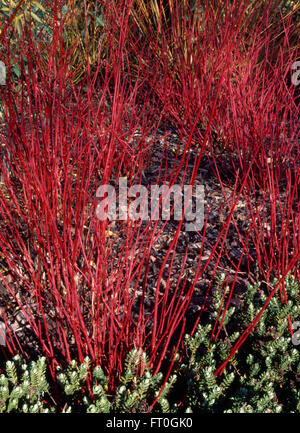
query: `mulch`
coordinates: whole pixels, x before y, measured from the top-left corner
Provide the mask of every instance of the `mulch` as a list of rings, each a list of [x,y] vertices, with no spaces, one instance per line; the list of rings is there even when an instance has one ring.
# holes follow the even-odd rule
[[[194,290],[188,310],[187,331],[191,330],[204,302],[207,289],[212,282],[212,290],[217,287],[217,283],[213,280],[216,263],[216,253],[210,260],[210,255],[229,212],[224,199],[224,193],[228,198],[232,195],[234,188],[233,182],[230,183],[230,161],[223,160],[219,167],[220,173],[226,177],[226,187],[222,189],[216,177],[208,154],[204,155],[201,160],[200,166],[196,176],[195,184],[204,185],[205,191],[205,219],[207,216],[207,227],[203,240],[203,229],[200,233],[181,230],[178,239],[171,271],[169,260],[164,270],[159,290],[163,290],[169,278],[170,287],[176,287],[179,277],[184,280],[187,288],[194,284]],[[180,156],[176,155],[177,149],[182,153],[184,146],[184,140],[180,141],[179,133],[174,127],[169,127],[166,135],[163,129],[157,131],[148,166],[144,170],[141,183],[147,187],[159,183],[157,173],[161,172],[161,178],[168,180],[175,167],[179,165]],[[22,346],[23,356],[29,360],[41,354],[41,347],[30,327],[27,319],[15,300],[7,292],[4,286],[0,284],[0,308],[5,315],[8,331],[15,335]],[[151,248],[146,291],[145,309],[149,312],[153,309],[158,274],[164,262],[165,255],[176,233],[178,222],[171,219],[164,225],[163,221],[158,221],[157,230],[163,229]],[[238,264],[242,253],[242,246],[238,238],[235,226],[231,221],[215,276],[219,276],[223,271],[229,276],[228,284],[232,282],[235,275],[235,268]],[[240,302],[241,295],[247,288],[249,278],[256,279],[258,274],[255,258],[255,249],[250,243],[250,251],[253,256],[253,261],[249,262],[246,257],[242,259],[239,269],[233,297],[231,303],[237,306]],[[15,294],[25,297],[27,305],[31,306],[32,311],[36,310],[34,299],[20,289],[18,279],[10,273],[6,266],[5,259],[0,253],[0,267],[2,275],[6,280]],[[241,196],[238,200],[234,216],[240,232],[246,234],[249,226],[246,200]],[[118,253],[125,241],[125,232],[117,221],[112,227],[112,231],[118,231],[118,237],[113,246],[114,257],[118,257]],[[200,259],[202,268],[210,261],[199,279],[195,283],[195,274]],[[191,174],[194,164],[195,152],[189,156],[187,181]],[[142,293],[137,291],[133,313],[138,315],[138,308]],[[181,269],[186,250],[188,250],[186,264],[181,276]],[[183,167],[176,181],[179,185],[183,177]],[[49,311],[49,321],[53,320]],[[28,308],[23,301],[24,309]],[[17,351],[22,349],[16,345]],[[16,343],[17,339],[11,338]]]

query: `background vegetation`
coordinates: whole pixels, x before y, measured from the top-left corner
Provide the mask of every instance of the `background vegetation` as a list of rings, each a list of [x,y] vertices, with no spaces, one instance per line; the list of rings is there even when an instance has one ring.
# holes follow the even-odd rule
[[[292,66],[299,58],[299,3],[295,1],[204,0],[192,2],[183,0],[49,1],[1,0],[0,59],[6,66],[6,83],[0,89],[1,112],[0,187],[1,316],[7,330],[6,357],[20,356],[2,366],[0,410],[5,411],[172,411],[299,412],[299,394],[296,383],[299,379],[299,351],[292,343],[292,322],[299,319],[299,148],[299,88],[292,83]],[[205,237],[212,224],[208,213],[202,233],[197,233],[200,251],[192,257],[195,270],[187,280],[189,241],[184,246],[179,266],[175,258],[182,244],[182,221],[178,223],[156,265],[152,265],[156,242],[167,229],[167,223],[130,221],[120,225],[95,219],[96,191],[101,184],[116,183],[121,175],[135,184],[151,171],[158,173],[156,182],[195,184],[205,160],[223,197],[219,233],[212,240]],[[201,280],[206,281],[196,315],[189,316],[194,294]],[[22,335],[9,325],[19,311],[27,324]],[[165,172],[162,155],[174,152],[176,164],[170,161]],[[177,131],[178,141],[169,148],[170,129]],[[159,154],[160,166],[153,171],[153,156]],[[233,237],[238,259],[230,259]],[[242,223],[238,216],[241,202],[246,216]],[[168,144],[158,150],[158,137]],[[30,366],[26,365],[34,352],[36,359]],[[225,257],[231,266],[221,266]]]

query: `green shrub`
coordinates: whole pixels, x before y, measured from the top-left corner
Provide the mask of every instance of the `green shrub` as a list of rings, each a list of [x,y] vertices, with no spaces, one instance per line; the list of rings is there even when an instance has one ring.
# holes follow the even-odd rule
[[[155,401],[153,411],[164,412],[176,412],[183,411],[188,413],[213,412],[300,412],[300,391],[296,385],[300,375],[299,349],[293,343],[287,325],[287,316],[293,321],[300,317],[299,284],[293,276],[288,275],[284,281],[288,300],[287,304],[282,304],[278,293],[270,301],[259,322],[240,349],[229,362],[222,376],[215,377],[215,371],[227,358],[234,343],[240,334],[260,311],[266,300],[266,295],[263,290],[259,290],[259,285],[249,287],[239,308],[231,306],[226,313],[219,338],[212,345],[211,338],[212,326],[200,324],[194,336],[185,335],[185,350],[182,357],[177,353],[172,375],[162,388],[165,378],[161,372],[153,376],[146,354],[140,350],[135,349],[130,352],[125,360],[124,371],[116,391],[112,394],[108,389],[108,380],[102,369],[98,366],[92,368],[87,357],[80,366],[74,359],[67,368],[57,367],[57,381],[61,388],[60,405],[55,400],[53,383],[47,378],[46,361],[44,357],[27,365],[23,364],[19,355],[6,363],[6,371],[0,377],[0,412],[104,412],[150,412]],[[223,294],[218,289],[213,293],[212,318],[216,319]]]
[[[235,341],[261,310],[267,298],[263,290],[258,290],[259,286],[250,286],[244,296],[243,303],[240,308],[230,307],[226,314],[221,333],[216,343],[210,344],[211,325],[200,325],[194,337],[186,336],[187,361],[180,365],[179,381],[187,384],[184,406],[195,412],[300,412],[300,392],[296,386],[300,370],[299,350],[293,345],[286,317],[290,316],[292,321],[300,317],[299,284],[292,275],[288,275],[285,281],[285,285],[288,301],[286,305],[281,303],[278,292],[271,300],[256,326],[245,342],[230,361],[221,377],[215,377],[214,373],[218,366],[226,360]],[[214,316],[220,306],[222,294],[217,290],[214,294]]]

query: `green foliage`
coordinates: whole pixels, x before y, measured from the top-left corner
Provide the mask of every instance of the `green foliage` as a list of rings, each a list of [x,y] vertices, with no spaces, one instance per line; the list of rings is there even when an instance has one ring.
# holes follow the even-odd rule
[[[149,409],[150,405],[158,395],[161,388],[161,383],[164,376],[160,373],[154,376],[149,367],[146,354],[140,350],[134,349],[128,355],[124,364],[124,372],[120,379],[120,383],[113,396],[108,393],[108,381],[102,369],[98,365],[93,369],[89,384],[91,391],[93,392],[89,393],[87,383],[89,364],[88,358],[79,367],[74,360],[67,370],[58,369],[58,380],[61,384],[68,401],[64,411],[68,412],[79,411],[85,411],[89,413],[128,412],[145,411]],[[158,399],[158,403],[163,411],[168,411],[169,407],[168,401],[165,398],[176,379],[176,376],[172,376],[166,384]],[[77,401],[82,402],[81,407],[78,406]]]
[[[42,3],[35,0],[24,0],[22,5],[18,10],[12,22],[13,27],[18,36],[21,36],[24,30],[24,26],[25,22],[32,24],[33,30],[39,30],[43,24],[43,21],[46,14],[46,11]],[[0,0],[0,13],[4,15],[7,20],[19,5],[19,1],[7,0]]]
[[[37,42],[40,38],[45,39],[52,34],[49,24],[49,9],[43,6],[44,1],[28,0],[24,0],[11,22],[7,30],[8,34],[6,37],[7,43],[9,40],[9,56],[6,48],[0,47],[6,59],[10,58],[11,75],[13,80],[16,84],[20,78],[21,66],[23,64],[25,73],[28,74],[28,61],[22,52],[22,48],[21,47],[25,40],[25,32],[26,26],[30,28],[31,34]],[[0,35],[4,26],[1,21],[5,23],[9,21],[10,17],[15,11],[19,4],[19,1],[7,0],[0,0]],[[6,63],[6,69],[10,66]]]
[[[6,372],[0,376],[0,413],[5,412],[17,412],[42,413],[53,412],[54,408],[48,408],[44,402],[44,396],[47,394],[49,387],[48,381],[46,377],[46,359],[42,357],[28,365],[21,362],[21,358],[19,356],[15,356],[12,361],[8,361],[6,364]]]
[[[230,306],[225,313],[220,333],[216,342],[212,338],[212,326],[208,324],[200,324],[194,336],[186,335],[184,342],[185,351],[182,361],[180,355],[176,354],[173,374],[165,382],[163,372],[153,375],[145,351],[134,349],[129,353],[124,363],[124,369],[117,388],[113,392],[108,389],[108,379],[100,366],[92,367],[88,357],[79,365],[74,359],[67,368],[57,367],[57,381],[61,386],[59,406],[53,396],[53,386],[47,381],[45,357],[27,365],[22,363],[18,356],[7,362],[5,373],[0,376],[0,412],[85,412],[89,413],[128,412],[148,412],[152,410],[165,413],[183,411],[187,413],[216,412],[257,413],[300,412],[300,392],[297,388],[300,372],[300,360],[299,351],[293,343],[287,325],[287,317],[294,321],[300,318],[299,283],[293,276],[288,275],[285,280],[285,287],[288,303],[282,303],[279,292],[271,299],[258,324],[237,353],[230,360],[223,374],[216,377],[215,372],[228,356],[241,331],[245,329],[264,306],[267,296],[259,285],[250,286],[244,295],[241,306],[237,308]],[[224,280],[221,276],[218,282],[218,287],[213,296],[211,318],[216,319],[224,295],[220,289]],[[225,297],[218,320],[220,326],[226,302]]]
[[[107,35],[104,29],[105,25],[104,13],[103,8],[100,2],[95,0],[91,0],[86,4],[87,10],[79,0],[69,0],[62,8],[62,18],[65,22],[63,29],[64,50],[62,53],[59,46],[57,47],[58,63],[61,56],[65,56],[65,52],[71,51],[71,55],[68,61],[69,67],[72,73],[72,79],[73,83],[77,84],[84,78],[88,64],[92,71],[96,70],[100,57],[102,61],[105,56]],[[51,53],[51,43],[49,49]],[[74,50],[74,45],[77,48]]]
[[[288,300],[287,304],[283,304],[280,299],[279,292],[271,299],[258,324],[237,353],[230,361],[222,377],[215,377],[214,373],[219,365],[228,357],[235,341],[243,330],[247,328],[263,307],[267,298],[266,294],[260,289],[260,285],[250,286],[244,296],[242,306],[236,311],[234,307],[230,307],[226,313],[221,332],[217,342],[211,342],[211,326],[199,325],[198,330],[193,337],[185,336],[186,355],[186,362],[180,366],[179,381],[188,385],[185,391],[185,406],[194,412],[299,412],[300,393],[296,385],[300,369],[299,352],[293,344],[288,328],[287,319],[289,315],[292,321],[300,317],[299,284],[292,275],[288,275],[285,280],[285,288]],[[218,288],[213,295],[213,309],[212,316],[216,319],[223,295]],[[219,325],[224,311],[224,306],[218,319]],[[234,310],[236,314],[232,318]]]

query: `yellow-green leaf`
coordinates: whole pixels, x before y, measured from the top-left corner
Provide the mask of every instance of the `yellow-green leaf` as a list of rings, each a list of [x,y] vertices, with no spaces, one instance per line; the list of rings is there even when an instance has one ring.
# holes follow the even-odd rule
[[[45,12],[45,8],[38,2],[34,0],[33,2],[32,0],[32,4],[33,4],[42,11]]]

